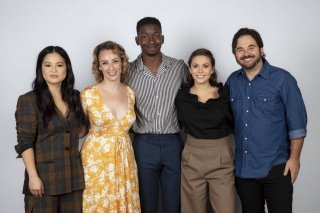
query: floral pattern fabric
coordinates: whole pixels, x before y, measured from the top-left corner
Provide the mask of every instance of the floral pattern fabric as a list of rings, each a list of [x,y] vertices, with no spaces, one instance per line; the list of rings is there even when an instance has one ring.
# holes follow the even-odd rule
[[[95,84],[81,91],[81,97],[83,106],[89,116],[91,126],[86,140],[81,150],[81,154],[84,168],[85,180],[85,189],[83,195],[83,213],[91,212],[126,213],[135,213],[140,212],[140,205],[138,184],[137,169],[131,142],[128,132],[136,118],[134,111],[134,107],[135,97],[133,91],[127,86],[128,104],[128,109],[124,116],[119,121],[109,109]]]

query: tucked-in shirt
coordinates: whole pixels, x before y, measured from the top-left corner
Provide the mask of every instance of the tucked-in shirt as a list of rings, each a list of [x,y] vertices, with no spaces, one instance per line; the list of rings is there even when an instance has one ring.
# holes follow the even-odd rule
[[[233,131],[233,120],[229,102],[229,91],[227,87],[219,83],[219,91],[218,89],[219,97],[216,99],[209,99],[204,103],[198,101],[198,96],[190,93],[190,89],[186,87],[181,88],[178,92],[175,102],[177,110],[178,120],[182,125],[185,132],[191,135],[196,138],[203,139],[216,139],[224,137],[232,133]]]
[[[28,92],[18,98],[17,106],[15,114],[16,121],[17,139],[18,143],[15,148],[19,158],[26,149],[33,148],[35,157],[35,163],[38,174],[44,185],[44,195],[56,195],[70,192],[84,188],[84,177],[80,154],[78,149],[79,133],[79,126],[78,120],[71,116],[70,119],[63,118],[62,114],[57,113],[52,116],[49,121],[47,127],[43,127],[43,120],[36,103],[36,94],[33,92]],[[27,171],[25,171],[25,179],[23,189],[23,194],[31,194],[28,187],[29,179]]]
[[[162,62],[155,75],[146,67],[144,65],[140,54],[135,61],[130,63],[129,68],[129,72],[128,85],[134,90],[136,97],[136,114],[137,118],[132,128],[134,132],[139,133],[164,134],[175,133],[179,131],[176,113],[176,109],[174,105],[174,100],[178,90],[183,82],[187,81],[188,66],[182,60],[178,60],[164,55],[162,53]]]
[[[243,178],[261,178],[267,176],[272,167],[279,164],[284,163],[288,160],[290,153],[290,140],[294,139],[306,137],[307,114],[300,90],[294,77],[288,72],[280,68],[272,66],[264,59],[264,64],[259,74],[253,80],[249,81],[243,69],[238,70],[231,74],[227,81],[227,86],[229,84],[231,105],[235,122],[235,131],[234,129],[236,149],[235,155],[236,176]]]

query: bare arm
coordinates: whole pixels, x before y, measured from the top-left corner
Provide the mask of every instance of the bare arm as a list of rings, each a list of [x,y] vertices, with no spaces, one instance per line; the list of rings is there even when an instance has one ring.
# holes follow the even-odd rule
[[[290,156],[286,164],[284,174],[286,176],[290,170],[291,176],[291,181],[293,185],[296,180],[299,172],[300,166],[300,157],[304,141],[304,138],[301,138],[297,139],[292,139],[291,142],[291,149]]]
[[[39,176],[38,175],[35,164],[34,154],[34,150],[32,148],[28,148],[30,149],[25,150],[22,154],[23,161],[27,170],[29,177],[29,187],[30,191],[33,195],[41,198],[44,192],[44,187],[42,182]]]

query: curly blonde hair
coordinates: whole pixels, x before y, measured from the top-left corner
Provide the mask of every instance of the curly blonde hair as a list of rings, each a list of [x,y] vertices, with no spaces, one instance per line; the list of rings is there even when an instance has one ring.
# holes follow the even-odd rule
[[[99,55],[101,51],[106,50],[112,50],[114,54],[118,55],[121,58],[122,68],[120,79],[121,84],[122,83],[127,83],[128,73],[129,60],[124,48],[119,44],[115,42],[111,41],[106,41],[96,46],[93,52],[92,72],[94,74],[95,78],[98,83],[102,81],[104,78],[103,74],[101,70],[99,70]]]

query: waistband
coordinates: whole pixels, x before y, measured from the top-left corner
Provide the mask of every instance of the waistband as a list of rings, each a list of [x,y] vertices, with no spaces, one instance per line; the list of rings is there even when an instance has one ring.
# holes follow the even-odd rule
[[[187,145],[195,147],[206,147],[210,146],[211,147],[225,145],[231,145],[231,142],[233,138],[233,135],[231,134],[227,136],[217,139],[202,139],[196,138],[188,134],[187,133],[186,144]]]

